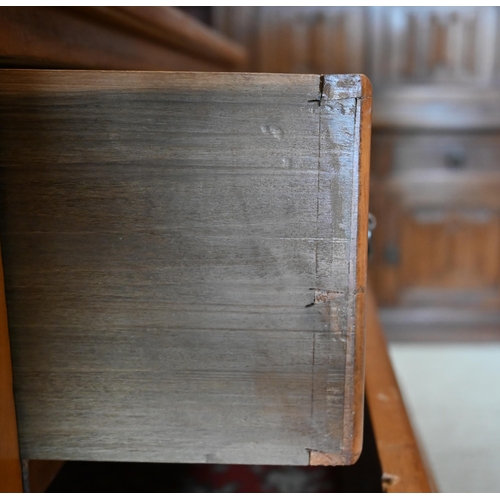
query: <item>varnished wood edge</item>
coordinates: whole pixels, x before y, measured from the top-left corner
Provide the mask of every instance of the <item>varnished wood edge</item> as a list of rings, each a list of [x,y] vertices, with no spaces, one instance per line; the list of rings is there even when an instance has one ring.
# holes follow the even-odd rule
[[[87,6],[85,7],[63,7],[115,26],[125,31],[130,31],[156,42],[185,51],[196,57],[210,60],[231,67],[241,67],[247,62],[247,54],[244,47],[205,25],[174,7],[135,7],[129,6],[123,7]]]
[[[353,331],[349,326],[347,334],[344,402],[345,400],[344,421],[341,454],[335,454],[314,450],[310,450],[309,465],[350,465],[356,462],[362,451],[364,391],[365,327],[365,295],[367,274],[369,182],[371,130],[372,89],[370,81],[363,75],[328,75],[324,77],[323,94],[329,100],[337,100],[356,97],[355,143],[359,144],[354,160],[353,193],[358,195],[353,197],[352,214],[353,220],[352,227],[357,226],[354,251],[348,264],[355,267],[350,269],[350,298],[355,301],[354,307],[355,314]],[[337,90],[330,85],[340,84]]]
[[[357,199],[353,197],[352,217],[356,220],[357,229],[355,251],[351,258],[350,265],[355,265],[355,274],[351,271],[354,283],[351,282],[351,295],[355,301],[355,318],[354,331],[349,333],[347,340],[346,375],[346,382],[352,380],[351,384],[346,383],[345,396],[344,426],[342,452],[346,464],[352,464],[356,462],[362,451],[364,394],[365,339],[365,295],[367,275],[368,241],[369,172],[370,168],[371,120],[371,84],[367,78],[360,74],[359,81],[359,97],[357,97],[356,122],[356,141],[359,145],[354,167],[358,174],[354,176],[353,192],[357,194]],[[352,402],[351,408],[348,402]]]
[[[21,466],[19,451],[17,423],[15,408],[9,335],[4,283],[3,265],[0,251],[0,365],[0,402],[1,406],[0,413],[0,493],[16,493],[23,492],[23,486]]]

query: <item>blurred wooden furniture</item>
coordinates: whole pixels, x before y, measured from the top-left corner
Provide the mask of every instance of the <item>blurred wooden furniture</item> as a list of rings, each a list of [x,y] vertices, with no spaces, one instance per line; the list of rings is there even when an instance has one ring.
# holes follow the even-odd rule
[[[499,80],[500,73],[498,36],[500,27],[500,9],[495,7],[341,7],[308,6],[307,7],[214,7],[213,19],[215,27],[247,48],[249,55],[249,69],[253,71],[305,73],[363,73],[368,75],[374,86],[441,83],[479,85],[491,85]]]
[[[373,261],[369,271],[380,305],[385,306],[383,317],[388,333],[402,339],[421,338],[431,339],[462,338],[475,330],[478,339],[498,339],[500,335],[500,220],[500,166],[498,160],[500,149],[500,90],[489,88],[483,90],[468,86],[421,86],[387,87],[376,90],[378,97],[374,106],[374,131],[371,178],[371,210],[377,218],[378,226],[373,238]]]
[[[245,65],[246,55],[244,48],[182,12],[174,7],[1,7],[0,12],[0,64],[4,67],[85,69],[207,71],[235,70]]]
[[[251,71],[287,73],[329,73],[328,68],[335,68],[334,73],[356,73],[363,72],[365,55],[364,24],[364,8],[357,7],[214,7],[213,23],[215,27],[232,39],[236,40],[246,47],[249,55],[247,68]]]

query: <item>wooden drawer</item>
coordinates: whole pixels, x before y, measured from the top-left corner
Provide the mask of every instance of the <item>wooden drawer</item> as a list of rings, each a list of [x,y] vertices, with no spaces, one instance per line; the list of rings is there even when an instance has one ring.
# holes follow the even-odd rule
[[[344,464],[356,460],[361,448],[363,381],[363,315],[366,269],[369,120],[369,84],[364,77],[229,74],[35,71],[4,70],[0,74],[1,157],[0,162],[1,214],[0,224],[22,458],[41,459],[300,464]]]
[[[406,131],[397,132],[380,131],[374,134],[372,164],[371,209],[380,222],[374,237],[374,280],[382,303],[394,303],[414,295],[412,287],[468,290],[479,297],[496,295],[500,276],[500,169],[500,135],[495,131],[484,132]],[[429,293],[429,305],[435,302]]]
[[[476,175],[482,173],[500,173],[500,134],[493,133],[465,134],[452,134],[440,133],[430,134],[402,133],[394,137],[393,171],[397,175],[408,171],[421,170],[427,175],[437,174],[444,175],[454,175],[472,172]]]
[[[399,134],[376,134],[374,139],[373,166],[373,175],[387,180],[387,187],[399,196],[404,206],[410,208],[456,207],[461,208],[489,208],[495,210],[500,209],[500,198],[498,194],[500,187],[500,134],[491,133],[475,134],[430,134],[403,133]]]

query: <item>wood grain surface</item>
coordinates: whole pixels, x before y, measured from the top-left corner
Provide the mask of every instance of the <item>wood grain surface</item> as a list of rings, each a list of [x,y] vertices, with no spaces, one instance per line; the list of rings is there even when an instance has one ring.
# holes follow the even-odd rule
[[[302,464],[315,463],[316,454],[329,456],[332,463],[351,463],[359,452],[362,390],[364,282],[365,278],[369,83],[363,76],[349,76],[40,71],[5,70],[0,73],[1,165],[0,231],[2,239],[22,458],[30,459]]]

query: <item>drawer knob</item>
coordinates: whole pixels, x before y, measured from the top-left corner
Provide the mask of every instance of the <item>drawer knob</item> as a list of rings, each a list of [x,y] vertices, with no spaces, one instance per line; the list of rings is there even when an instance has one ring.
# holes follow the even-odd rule
[[[467,161],[465,153],[462,151],[451,151],[453,152],[448,152],[445,156],[444,160],[446,167],[453,169],[458,169],[464,167]]]

